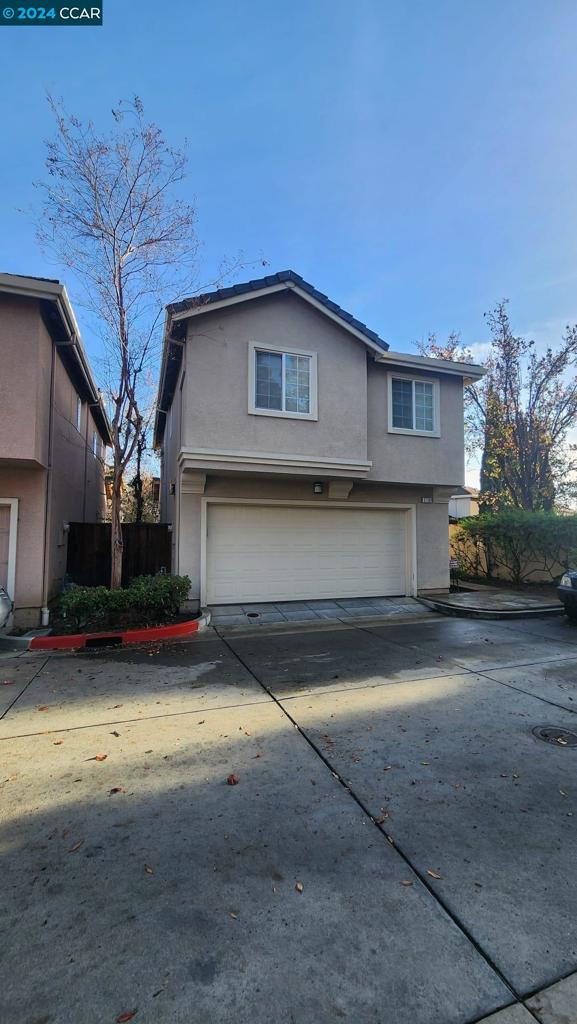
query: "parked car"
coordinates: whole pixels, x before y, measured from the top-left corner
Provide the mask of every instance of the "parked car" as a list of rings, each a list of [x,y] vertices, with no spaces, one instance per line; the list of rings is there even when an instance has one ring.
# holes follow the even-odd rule
[[[563,574],[560,581],[557,591],[559,598],[564,605],[565,613],[571,621],[577,622],[577,571],[570,571]]]
[[[12,611],[13,604],[9,596],[4,588],[0,585],[0,630],[2,630],[7,624]]]

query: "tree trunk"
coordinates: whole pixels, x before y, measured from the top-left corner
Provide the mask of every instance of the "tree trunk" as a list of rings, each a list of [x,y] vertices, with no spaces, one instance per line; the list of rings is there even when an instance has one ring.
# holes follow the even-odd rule
[[[136,473],[134,480],[135,508],[135,524],[141,524],[143,519],[144,506],[143,489],[143,483],[141,473],[141,461],[146,442],[145,438],[140,437],[137,443]]]
[[[121,519],[121,493],[122,477],[115,467],[115,472],[112,495],[111,514],[111,576],[110,589],[117,589],[121,587],[122,577],[123,551],[123,543]]]

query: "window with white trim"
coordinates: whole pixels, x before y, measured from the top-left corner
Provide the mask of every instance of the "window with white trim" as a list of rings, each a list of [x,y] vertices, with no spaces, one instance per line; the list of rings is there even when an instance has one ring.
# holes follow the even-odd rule
[[[98,457],[100,453],[99,450],[99,437],[97,431],[93,431],[92,444],[92,450],[94,457]]]
[[[317,410],[316,377],[316,354],[297,350],[262,347],[252,344],[250,348],[249,397],[249,408],[251,413],[298,418],[316,418]]]
[[[81,430],[82,420],[82,401],[79,396],[77,396],[76,413],[76,428],[79,432]]]
[[[391,375],[389,379],[389,432],[410,433],[424,435],[439,436],[439,386],[437,381]]]

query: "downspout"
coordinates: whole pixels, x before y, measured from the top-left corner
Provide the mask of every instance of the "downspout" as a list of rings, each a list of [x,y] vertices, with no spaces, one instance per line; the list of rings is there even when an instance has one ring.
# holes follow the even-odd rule
[[[50,535],[52,503],[51,499],[53,458],[53,432],[55,380],[55,367],[56,347],[53,342],[52,347],[49,415],[48,438],[48,463],[46,479],[45,514],[43,565],[43,581],[42,596],[41,623],[43,627],[48,626],[50,612],[48,606],[48,594],[49,584],[48,577],[49,565],[48,552]]]
[[[82,522],[86,522],[87,481],[88,448],[89,432],[90,410],[91,407],[89,401],[86,404],[86,423],[84,451],[84,472],[83,495]]]

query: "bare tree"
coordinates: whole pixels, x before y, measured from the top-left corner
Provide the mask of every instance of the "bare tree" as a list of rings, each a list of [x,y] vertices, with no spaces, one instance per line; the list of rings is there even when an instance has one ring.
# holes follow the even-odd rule
[[[163,300],[192,292],[198,247],[194,207],[176,195],[186,175],[187,153],[168,145],[159,127],[145,120],[143,105],[138,98],[112,111],[113,122],[109,132],[99,133],[92,122],[85,123],[68,114],[61,102],[48,97],[56,122],[56,136],[47,143],[48,180],[37,184],[43,195],[43,205],[37,228],[41,242],[49,247],[82,284],[84,303],[99,321],[107,355],[113,441],[112,528],[111,588],[120,587],[122,572],[121,502],[123,478],[145,427],[140,394],[142,378],[155,355]]]

